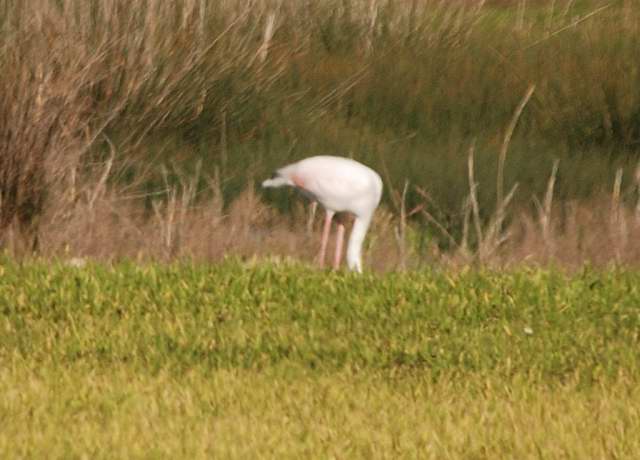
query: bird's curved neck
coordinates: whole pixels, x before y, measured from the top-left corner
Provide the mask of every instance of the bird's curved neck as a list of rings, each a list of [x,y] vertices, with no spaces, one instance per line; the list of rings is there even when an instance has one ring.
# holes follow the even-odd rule
[[[362,272],[361,253],[364,240],[372,218],[372,214],[364,217],[356,216],[350,236],[347,251],[347,261],[349,268],[358,272]]]

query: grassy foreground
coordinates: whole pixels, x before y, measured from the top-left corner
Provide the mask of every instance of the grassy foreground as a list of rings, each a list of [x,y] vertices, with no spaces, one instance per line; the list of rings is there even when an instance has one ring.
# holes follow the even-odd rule
[[[633,458],[640,450],[640,352],[640,273],[620,270],[597,272],[586,270],[570,276],[553,271],[523,269],[501,274],[481,270],[456,273],[432,272],[359,276],[318,271],[296,265],[229,261],[219,265],[132,265],[74,267],[36,262],[20,265],[4,260],[0,267],[0,458],[308,458]]]

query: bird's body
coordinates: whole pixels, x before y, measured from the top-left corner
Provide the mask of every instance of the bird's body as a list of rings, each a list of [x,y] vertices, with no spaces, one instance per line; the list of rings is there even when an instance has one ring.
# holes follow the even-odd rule
[[[370,168],[354,160],[342,157],[328,156],[314,156],[278,169],[272,178],[264,181],[262,187],[274,187],[291,186],[297,188],[302,193],[325,208],[326,215],[319,262],[323,263],[332,218],[337,213],[349,213],[356,216],[349,241],[347,252],[347,260],[349,268],[361,272],[361,251],[363,242],[375,210],[380,202],[383,185],[380,176]],[[344,226],[340,223],[338,227],[338,236],[334,261],[334,267],[340,264]]]

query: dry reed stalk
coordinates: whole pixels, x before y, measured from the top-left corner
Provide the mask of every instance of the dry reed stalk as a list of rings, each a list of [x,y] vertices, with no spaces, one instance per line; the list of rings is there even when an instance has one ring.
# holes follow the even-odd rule
[[[550,34],[555,13],[556,1],[557,0],[552,0],[549,5],[547,14],[547,18],[545,22],[545,32],[547,35]]]
[[[548,255],[552,257],[554,250],[554,246],[552,236],[552,229],[551,214],[553,202],[553,198],[559,163],[559,160],[555,160],[553,164],[552,171],[548,181],[544,200],[542,204],[539,201],[535,196],[533,197],[538,213],[538,221],[541,229],[542,237]]]
[[[571,10],[575,2],[575,0],[568,0],[565,5],[565,7],[561,15],[562,18],[568,17],[567,16]]]
[[[489,257],[493,255],[497,249],[505,243],[511,237],[511,229],[504,229],[504,222],[506,215],[506,211],[518,188],[519,183],[515,183],[507,195],[502,201],[501,205],[497,210],[487,226],[484,239],[480,242],[478,250],[478,257],[481,262],[488,262]]]
[[[211,194],[208,208],[212,211],[212,215],[208,218],[217,225],[221,222],[224,208],[224,199],[222,189],[222,185],[220,177],[220,168],[216,167],[215,168],[212,176],[205,176],[206,182],[207,180],[208,190]]]
[[[504,216],[500,214],[500,210],[504,208],[504,167],[509,146],[512,136],[518,121],[525,107],[533,94],[536,86],[532,83],[528,88],[516,109],[513,115],[505,133],[499,154],[497,174],[496,193],[496,211],[497,215],[496,222],[498,226],[501,226],[504,219]]]
[[[101,175],[92,191],[90,191],[87,202],[88,208],[90,212],[94,210],[94,204],[99,196],[103,195],[106,191],[106,187],[107,181],[110,176],[116,155],[116,151],[115,147],[109,139],[105,136],[110,147],[111,152],[109,157],[105,164],[104,169]]]
[[[373,51],[373,45],[375,37],[378,14],[379,3],[375,0],[370,0],[369,9],[369,20],[368,29],[365,41],[365,47],[367,54],[371,54]]]
[[[616,255],[616,260],[619,262],[621,258],[621,254],[626,251],[628,240],[628,232],[626,216],[626,211],[621,200],[621,190],[623,174],[623,168],[618,168],[616,172],[611,199],[610,210],[610,224],[612,227],[612,232],[617,243],[615,247]]]
[[[399,196],[400,208],[399,223],[394,229],[394,233],[396,240],[398,249],[399,265],[399,270],[405,270],[407,266],[406,234],[407,224],[407,216],[406,205],[407,193],[409,189],[409,181],[405,180],[404,186],[400,198]]]
[[[480,244],[484,239],[480,217],[479,205],[477,198],[477,183],[474,176],[474,162],[475,144],[472,144],[469,149],[468,158],[468,173],[469,191],[468,200],[472,214],[477,240]]]
[[[636,226],[640,225],[640,161],[636,167],[634,173],[634,178],[633,176],[635,187],[636,197],[635,214],[634,212],[635,224]]]
[[[526,46],[523,50],[527,50],[543,43],[547,41],[551,38],[567,30],[574,28],[581,23],[613,6],[609,3],[581,16],[578,16],[573,19],[570,24],[565,25],[554,31],[546,34],[544,37]],[[565,11],[562,16],[565,17],[571,8],[574,0],[570,0],[567,4]]]
[[[258,51],[258,54],[260,62],[263,63],[266,61],[271,44],[271,41],[274,33],[276,20],[276,14],[273,12],[269,12],[266,17],[264,33],[263,34],[262,43]]]
[[[489,256],[493,254],[495,250],[507,240],[509,232],[503,232],[503,224],[506,214],[506,210],[513,197],[518,186],[517,182],[509,192],[506,197],[500,199],[493,216],[490,220],[485,231],[483,231],[480,215],[480,208],[477,196],[477,184],[475,180],[474,167],[474,158],[475,146],[473,143],[469,149],[468,160],[468,170],[469,192],[467,203],[464,210],[464,215],[470,214],[473,220],[477,241],[477,248],[476,257],[478,261],[485,262]],[[468,229],[463,234],[463,241],[460,247],[466,252],[468,249],[467,237],[468,239]],[[499,177],[503,171],[499,171]],[[469,218],[465,217],[465,221]]]
[[[472,212],[472,206],[469,198],[467,197],[463,203],[463,226],[461,240],[459,247],[459,250],[465,259],[469,259],[470,257],[469,233],[471,216]]]
[[[526,0],[519,0],[518,2],[517,13],[517,18],[515,28],[517,32],[522,32],[524,29],[524,20],[526,8]]]

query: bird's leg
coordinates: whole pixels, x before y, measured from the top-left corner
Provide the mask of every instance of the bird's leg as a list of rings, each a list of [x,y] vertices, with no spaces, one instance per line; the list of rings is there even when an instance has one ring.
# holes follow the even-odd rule
[[[332,219],[335,213],[332,211],[327,210],[326,212],[325,219],[322,236],[320,254],[319,252],[318,260],[320,267],[324,266],[325,257],[331,226]]]
[[[340,220],[337,227],[336,243],[333,268],[337,270],[339,268],[341,260],[343,247],[344,237],[345,231],[345,227],[344,223]]]

